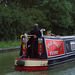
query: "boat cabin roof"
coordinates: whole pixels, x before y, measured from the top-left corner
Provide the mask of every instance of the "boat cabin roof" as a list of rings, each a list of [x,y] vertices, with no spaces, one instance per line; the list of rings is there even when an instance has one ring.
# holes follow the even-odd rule
[[[75,39],[75,36],[43,36],[44,38],[51,39],[63,39],[61,40],[68,39]]]

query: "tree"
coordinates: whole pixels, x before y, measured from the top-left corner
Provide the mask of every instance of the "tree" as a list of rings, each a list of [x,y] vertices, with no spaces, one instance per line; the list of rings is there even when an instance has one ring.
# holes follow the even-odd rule
[[[63,33],[67,33],[67,31],[66,31],[68,28],[72,23],[72,21],[71,17],[70,12],[72,8],[72,4],[66,0],[61,1],[63,0],[43,0],[42,4],[40,4],[38,8],[40,8],[46,15],[48,21],[50,21],[51,26],[50,27],[52,28],[52,32],[60,34],[62,33],[63,36],[63,34],[65,35],[67,35]],[[64,32],[63,30],[64,28]],[[59,28],[61,29],[58,29]],[[57,30],[56,31],[56,29],[57,29]]]
[[[69,0],[72,4],[72,11],[70,12],[72,19],[72,23],[73,21],[71,28],[72,35],[73,34],[75,34],[75,0]]]

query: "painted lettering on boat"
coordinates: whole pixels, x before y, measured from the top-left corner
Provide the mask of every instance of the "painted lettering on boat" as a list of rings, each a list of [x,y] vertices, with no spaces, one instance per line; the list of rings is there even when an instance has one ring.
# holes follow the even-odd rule
[[[51,50],[50,55],[54,55],[58,54],[58,51],[52,51]]]
[[[55,44],[54,45],[58,47],[60,46],[57,44],[58,43],[54,41],[50,41],[47,45],[48,49],[51,45]]]
[[[52,44],[51,40],[47,45],[48,49]]]

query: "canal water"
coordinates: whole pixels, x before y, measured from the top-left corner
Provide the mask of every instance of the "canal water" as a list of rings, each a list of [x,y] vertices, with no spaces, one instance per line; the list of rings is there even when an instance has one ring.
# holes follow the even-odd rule
[[[30,72],[25,72],[21,71],[23,72],[17,71],[14,69],[14,58],[17,57],[18,57],[19,53],[20,52],[12,52],[14,53],[1,54],[0,57],[0,75],[75,75],[75,61],[68,62],[57,67],[53,68],[52,68],[49,70],[44,71]]]

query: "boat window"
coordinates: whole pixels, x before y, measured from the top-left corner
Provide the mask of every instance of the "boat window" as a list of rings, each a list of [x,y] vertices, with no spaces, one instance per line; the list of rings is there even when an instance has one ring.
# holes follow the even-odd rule
[[[75,41],[70,41],[71,49],[71,50],[75,50]]]

